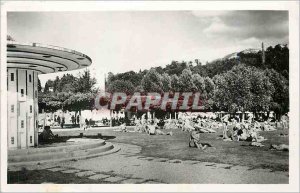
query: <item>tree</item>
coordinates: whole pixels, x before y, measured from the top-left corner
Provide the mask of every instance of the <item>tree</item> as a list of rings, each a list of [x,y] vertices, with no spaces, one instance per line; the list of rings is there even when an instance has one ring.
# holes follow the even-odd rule
[[[178,61],[172,61],[171,64],[166,65],[166,68],[165,66],[164,71],[170,75],[176,74],[178,77],[182,72],[183,70],[187,68],[187,63],[184,61],[183,60],[180,64]]]
[[[203,93],[204,93],[205,89],[205,85],[204,78],[202,77],[198,74],[193,74],[192,76],[192,80],[196,87],[198,92]]]
[[[260,70],[254,67],[250,67],[243,64],[235,66],[229,71],[221,75],[214,76],[215,88],[214,97],[215,105],[221,110],[229,110],[234,111],[238,110],[247,111],[268,111],[271,104],[272,95],[274,91],[274,89],[267,76]]]
[[[54,112],[59,109],[63,109],[64,105],[63,105],[65,100],[69,98],[72,94],[70,93],[65,93],[63,92],[59,93],[50,92],[46,93],[39,93],[39,99],[38,97],[39,107],[40,109],[44,109],[47,112]]]
[[[221,74],[213,77],[214,82],[216,87],[215,86],[214,95],[214,105],[217,110],[221,110],[226,111],[228,110],[228,107],[230,103],[229,98],[231,96],[227,95],[228,89],[228,83],[225,77],[225,74]]]
[[[190,68],[185,68],[187,69],[184,69],[182,73],[179,77],[179,91],[182,92],[192,92],[196,90],[197,88],[194,83],[192,77],[193,76],[191,71]]]
[[[107,86],[107,91],[111,93],[118,92],[122,92],[128,94],[133,94],[133,92],[135,88],[131,82],[129,81],[116,80],[112,82],[110,82]]]
[[[260,111],[270,111],[271,104],[272,100],[272,96],[274,92],[274,87],[270,81],[269,77],[265,75],[266,74],[262,71],[257,69],[257,68],[251,67],[254,69],[253,72],[249,78],[250,78],[251,84],[252,103],[251,107],[253,108],[249,109],[255,112]]]
[[[288,49],[287,45],[281,45],[279,44],[274,47],[271,47],[271,46],[267,48],[265,53],[266,57],[266,59],[265,66],[268,68],[272,68],[276,70],[278,72],[282,72],[280,73],[284,72],[282,71],[289,72],[289,47]]]
[[[62,91],[58,88],[59,86],[60,80],[58,76],[57,75],[53,83],[53,90],[54,92],[58,91]]]
[[[111,72],[109,72],[107,78],[107,82],[111,82],[114,81],[114,74]]]
[[[107,83],[109,84],[111,82],[115,80],[128,81],[130,81],[133,85],[133,86],[137,87],[136,86],[140,85],[141,81],[143,77],[143,75],[140,71],[140,73],[137,73],[133,71],[127,71],[129,72],[119,73],[115,75],[109,73],[108,79]]]
[[[171,88],[174,92],[179,91],[180,87],[179,86],[179,79],[177,75],[175,74],[171,76]]]
[[[90,71],[89,70],[85,70],[84,73],[79,75],[79,77],[75,83],[74,88],[75,86],[75,93],[79,92],[81,93],[96,92],[96,88],[95,90],[94,86],[96,83],[96,79],[91,77],[90,75]]]
[[[48,84],[49,79],[45,84],[45,86],[43,92],[45,93],[49,93],[49,82]]]
[[[215,85],[214,84],[213,80],[211,78],[207,77],[204,78],[204,82],[205,86],[204,87],[208,98],[212,98],[214,90]]]
[[[63,105],[64,110],[74,111],[79,112],[81,112],[81,110],[92,110],[94,107],[95,109],[94,105],[95,93],[88,92],[86,93],[79,93],[73,94],[66,99],[64,100]]]
[[[165,74],[162,74],[161,78],[162,84],[162,89],[165,93],[166,92],[170,91],[171,87],[171,78],[167,73],[163,73]]]
[[[41,92],[42,88],[41,83],[39,77],[38,79],[38,92]]]
[[[158,74],[154,68],[151,68],[143,78],[141,82],[141,86],[142,86],[145,92],[156,92],[161,93],[163,91],[162,87],[163,87],[162,83],[162,79],[160,74]]]
[[[278,72],[273,69],[266,69],[264,72],[265,74],[269,79],[274,88],[274,92],[272,96],[272,100],[271,109],[272,110],[277,114],[280,116],[289,111],[289,83],[287,79],[282,75]]]

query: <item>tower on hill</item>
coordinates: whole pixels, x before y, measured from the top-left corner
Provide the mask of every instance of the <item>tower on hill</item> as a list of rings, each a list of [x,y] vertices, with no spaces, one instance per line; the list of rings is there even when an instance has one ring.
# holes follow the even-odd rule
[[[265,64],[265,56],[264,43],[262,41],[262,64]]]

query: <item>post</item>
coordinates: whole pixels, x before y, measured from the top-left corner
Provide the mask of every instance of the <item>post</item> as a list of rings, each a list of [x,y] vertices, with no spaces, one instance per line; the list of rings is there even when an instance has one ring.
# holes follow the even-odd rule
[[[44,114],[43,125],[43,130],[45,126],[46,116],[46,111],[45,113],[44,109],[42,109],[42,113]]]
[[[112,127],[112,110],[110,110],[110,127]]]

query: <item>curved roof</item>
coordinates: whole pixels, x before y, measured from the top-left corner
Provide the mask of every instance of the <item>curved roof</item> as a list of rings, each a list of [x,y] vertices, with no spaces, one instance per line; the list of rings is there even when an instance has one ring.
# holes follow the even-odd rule
[[[25,44],[12,41],[8,41],[7,46],[7,68],[14,68],[34,70],[39,72],[43,74],[64,71],[76,70],[90,66],[92,62],[91,58],[86,55],[76,51],[64,48],[53,46],[34,43]]]

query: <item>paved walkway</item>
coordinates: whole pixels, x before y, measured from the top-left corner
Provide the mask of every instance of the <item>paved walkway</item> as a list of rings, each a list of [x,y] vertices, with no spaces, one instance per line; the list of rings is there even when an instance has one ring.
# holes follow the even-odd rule
[[[219,164],[189,160],[171,160],[163,158],[148,157],[140,156],[141,147],[135,145],[121,144],[116,144],[122,147],[120,152],[114,154],[83,160],[55,163],[38,166],[39,165],[25,167],[30,170],[45,169],[53,172],[72,173],[77,176],[97,180],[101,180],[110,183],[123,183],[127,184],[138,183],[189,183],[202,184],[213,183],[219,184],[226,183],[236,184],[240,183],[257,184],[267,184],[288,183],[288,172],[273,172],[268,169],[257,169],[251,170],[247,167],[241,166],[234,166],[226,164]],[[17,170],[22,169],[19,167],[11,167],[10,170]]]
[[[112,127],[108,126],[102,126],[100,127],[91,127],[85,130],[81,128],[77,127],[73,128],[54,128],[50,129],[54,132],[70,131],[81,131],[85,132],[83,131],[98,130],[112,130],[119,129],[119,126]],[[127,129],[132,129],[136,126],[126,126]]]

